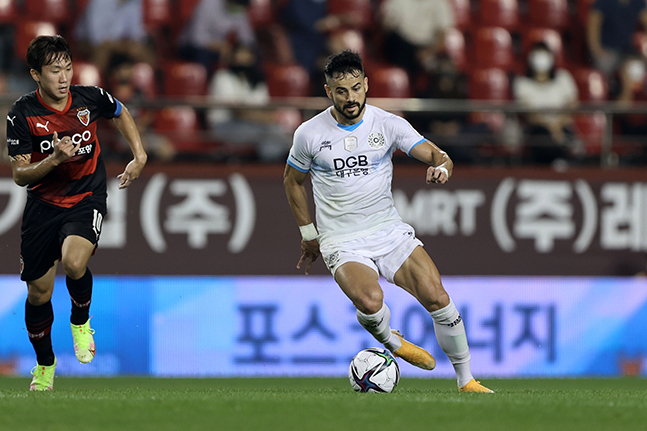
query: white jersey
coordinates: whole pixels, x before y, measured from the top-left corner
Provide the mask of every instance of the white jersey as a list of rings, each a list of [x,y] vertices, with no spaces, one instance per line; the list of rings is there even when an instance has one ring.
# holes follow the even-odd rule
[[[398,148],[409,155],[413,147],[427,140],[403,118],[367,104],[362,120],[354,125],[348,126],[339,124],[332,115],[332,107],[305,122],[295,131],[293,144],[288,157],[288,164],[301,172],[310,172],[312,181],[320,245],[338,243],[365,236],[401,219],[395,208],[391,190],[393,171],[392,155]]]

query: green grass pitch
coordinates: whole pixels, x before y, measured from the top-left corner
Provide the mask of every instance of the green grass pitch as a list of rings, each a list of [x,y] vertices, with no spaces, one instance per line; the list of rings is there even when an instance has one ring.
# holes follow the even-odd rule
[[[495,395],[459,394],[452,379],[403,379],[393,394],[361,394],[353,392],[346,378],[257,378],[215,379],[101,378],[55,378],[55,391],[47,393],[29,393],[29,378],[2,377],[0,381],[0,431],[143,430],[233,430],[314,430],[367,430],[372,429],[405,431],[420,430],[526,430],[549,431],[572,430],[647,430],[647,380],[638,378],[608,379],[483,379],[484,384],[496,391]]]

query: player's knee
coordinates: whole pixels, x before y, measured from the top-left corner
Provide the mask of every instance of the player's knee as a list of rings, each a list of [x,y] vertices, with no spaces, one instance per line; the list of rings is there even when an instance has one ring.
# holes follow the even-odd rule
[[[81,278],[85,274],[86,270],[86,262],[82,259],[67,258],[63,258],[62,263],[66,275],[75,280]]]
[[[28,300],[31,305],[38,306],[47,303],[51,299],[52,293],[52,289],[47,289],[49,288],[43,286],[29,285],[28,288]]]
[[[449,305],[450,299],[448,294],[440,283],[430,283],[423,286],[423,288],[419,289],[416,296],[422,305],[429,311],[437,310]]]
[[[368,315],[373,314],[379,312],[383,305],[383,294],[380,290],[380,292],[370,292],[363,294],[358,298],[354,299],[354,303],[357,309],[363,313]]]

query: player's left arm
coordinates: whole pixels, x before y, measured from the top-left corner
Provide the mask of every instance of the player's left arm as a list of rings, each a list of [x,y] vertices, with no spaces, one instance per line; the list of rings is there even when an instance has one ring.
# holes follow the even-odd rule
[[[433,143],[427,140],[413,147],[410,152],[410,156],[430,165],[427,170],[426,179],[426,183],[438,183],[443,184],[447,182],[451,176],[453,171],[453,163],[449,156],[446,153]]]
[[[126,188],[133,181],[139,177],[147,161],[147,155],[143,147],[140,135],[135,122],[132,116],[126,106],[122,104],[122,109],[120,114],[113,119],[116,126],[126,140],[133,154],[133,160],[128,163],[123,173],[117,176],[120,180],[119,189]]]

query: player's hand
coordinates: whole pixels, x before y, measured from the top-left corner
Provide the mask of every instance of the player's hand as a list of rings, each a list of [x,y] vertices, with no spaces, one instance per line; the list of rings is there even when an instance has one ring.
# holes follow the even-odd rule
[[[301,249],[302,253],[299,261],[297,264],[297,269],[301,269],[302,264],[305,263],[306,265],[305,270],[305,274],[308,275],[310,270],[311,264],[318,258],[320,254],[318,239],[314,239],[310,241],[301,241]]]
[[[120,180],[119,189],[127,188],[133,181],[139,177],[141,172],[145,165],[145,162],[141,162],[134,158],[126,167],[123,173],[122,173],[117,176]]]
[[[73,143],[71,137],[67,136],[59,139],[56,130],[53,134],[52,141],[54,150],[52,156],[59,164],[64,162],[70,159],[76,153],[80,146],[80,141],[77,145]]]
[[[434,183],[444,184],[448,181],[449,177],[446,169],[444,168],[429,166],[427,170],[426,180],[427,184]]]

